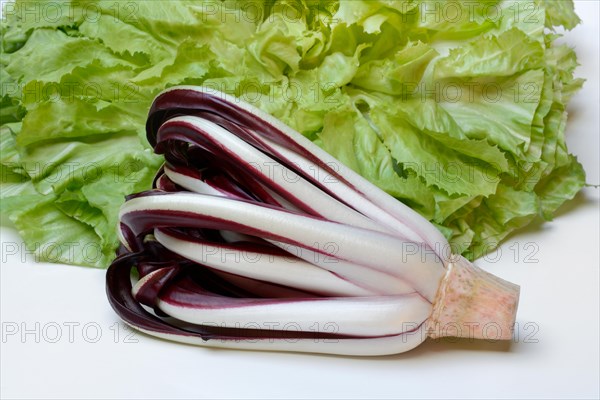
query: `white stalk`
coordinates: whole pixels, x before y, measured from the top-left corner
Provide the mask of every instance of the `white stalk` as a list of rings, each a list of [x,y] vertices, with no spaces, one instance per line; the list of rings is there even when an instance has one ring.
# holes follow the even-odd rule
[[[226,197],[226,194],[203,181],[175,171],[166,165],[164,167],[164,173],[170,180],[184,188],[193,192],[200,194],[219,196]]]
[[[127,214],[144,211],[171,211],[189,213],[191,218],[194,214],[200,218],[217,218],[243,226],[250,232],[256,232],[267,238],[283,241],[285,237],[292,244],[318,251],[322,249],[314,248],[315,238],[321,243],[336,243],[336,254],[324,254],[400,277],[432,302],[445,271],[442,262],[434,255],[413,249],[414,244],[408,243],[390,235],[334,222],[309,217],[245,202],[215,196],[199,195],[191,193],[174,193],[159,196],[138,197],[126,202],[121,208],[119,217],[121,221],[127,218]]]
[[[316,179],[325,187],[338,197],[343,199],[352,207],[393,232],[401,238],[417,243],[425,241],[421,237],[402,221],[395,216],[387,212],[369,200],[362,194],[353,189],[330,173],[324,170],[305,158],[298,154],[265,138],[260,139],[276,152],[292,162],[295,166]],[[338,172],[341,163],[337,162],[334,164],[327,164]]]
[[[303,260],[355,283],[375,294],[384,295],[394,295],[410,293],[414,291],[413,287],[408,283],[394,274],[380,271],[337,258],[337,245],[331,242],[327,243],[312,243],[317,248],[330,251],[332,255],[324,255],[314,250],[308,248],[296,246],[274,240],[269,240],[269,242]]]
[[[207,120],[192,116],[180,116],[169,120],[162,125],[160,129],[166,129],[175,126],[187,125],[198,131],[203,138],[215,143],[224,154],[235,160],[238,166],[251,172],[261,182],[267,182],[275,192],[294,198],[299,202],[306,205],[325,218],[368,229],[383,231],[388,230],[337,200],[333,198],[291,170],[223,128]]]
[[[362,296],[373,295],[371,291],[364,289],[336,276],[330,272],[291,255],[286,257],[277,255],[261,253],[247,250],[240,250],[230,245],[180,239],[161,229],[155,229],[154,233],[156,240],[168,249],[188,259],[221,271],[309,291],[330,296]]]
[[[309,332],[327,332],[345,335],[368,337],[395,335],[404,332],[407,328],[417,326],[427,319],[431,311],[431,304],[416,293],[402,296],[342,297],[295,299],[254,299],[195,294],[194,302],[184,303],[175,296],[160,296],[156,304],[160,310],[173,317],[189,323],[208,326],[216,326],[224,328],[290,330]]]
[[[402,353],[413,349],[423,342],[427,337],[427,330],[424,324],[413,328],[407,326],[408,331],[398,334],[389,336],[369,338],[313,338],[307,339],[275,338],[215,338],[207,340],[194,336],[175,335],[143,329],[130,324],[133,328],[153,336],[177,342],[212,348],[220,348],[261,351],[275,351],[296,352],[353,356],[381,356]]]

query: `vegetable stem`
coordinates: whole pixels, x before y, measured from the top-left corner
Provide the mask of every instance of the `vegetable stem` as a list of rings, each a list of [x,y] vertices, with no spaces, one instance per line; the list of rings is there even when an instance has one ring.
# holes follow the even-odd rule
[[[477,339],[508,340],[512,338],[519,298],[519,286],[504,280],[477,267],[461,256],[455,256],[448,265],[446,275],[442,281],[433,304],[433,310],[428,323],[428,333],[430,337],[435,338],[450,336]]]

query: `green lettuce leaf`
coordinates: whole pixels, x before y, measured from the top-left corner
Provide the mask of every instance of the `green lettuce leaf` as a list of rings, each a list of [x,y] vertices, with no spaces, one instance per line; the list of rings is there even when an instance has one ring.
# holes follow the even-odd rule
[[[547,220],[585,184],[585,172],[566,147],[567,104],[584,82],[573,75],[578,60],[571,47],[554,45],[557,25],[570,30],[580,22],[570,1],[514,0],[459,1],[389,0],[317,1],[294,0],[192,1],[61,1],[54,4],[52,15],[43,12],[45,2],[17,0],[6,7],[0,26],[0,169],[0,210],[3,223],[13,223],[38,259],[104,268],[113,257],[117,245],[117,212],[127,194],[148,189],[162,160],[151,152],[145,137],[145,121],[151,101],[162,89],[179,84],[203,85],[226,92],[250,102],[298,130],[354,170],[432,221],[449,239],[455,251],[474,259],[494,249],[508,234],[539,217]]]

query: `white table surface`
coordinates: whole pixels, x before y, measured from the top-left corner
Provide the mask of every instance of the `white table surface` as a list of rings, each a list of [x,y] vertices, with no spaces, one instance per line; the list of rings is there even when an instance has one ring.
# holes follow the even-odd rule
[[[104,290],[105,271],[37,262],[23,251],[5,251],[11,246],[22,246],[22,242],[13,229],[0,228],[2,252],[0,269],[2,330],[0,374],[1,398],[417,398],[599,398],[599,204],[599,188],[586,188],[575,200],[562,208],[554,221],[529,228],[512,237],[495,253],[477,262],[479,266],[522,286],[515,339],[512,343],[470,342],[447,339],[437,342],[429,340],[413,351],[396,356],[373,358],[354,358],[298,354],[219,350],[182,345],[156,339],[126,329],[108,304]],[[589,80],[569,105],[571,114],[567,130],[570,151],[577,155],[587,171],[589,183],[599,184],[599,3],[595,1],[578,1],[576,8],[584,23],[561,39],[575,47],[581,64],[576,74]]]

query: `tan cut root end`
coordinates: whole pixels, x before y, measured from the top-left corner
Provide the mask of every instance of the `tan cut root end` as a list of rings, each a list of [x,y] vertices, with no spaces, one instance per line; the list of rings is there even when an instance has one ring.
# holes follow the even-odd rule
[[[454,257],[453,261],[448,265],[448,270],[438,290],[433,305],[433,310],[428,323],[428,335],[433,338],[437,338],[450,336],[476,339],[499,340],[508,340],[512,339],[519,297],[519,286],[499,278],[475,266],[463,257]]]

